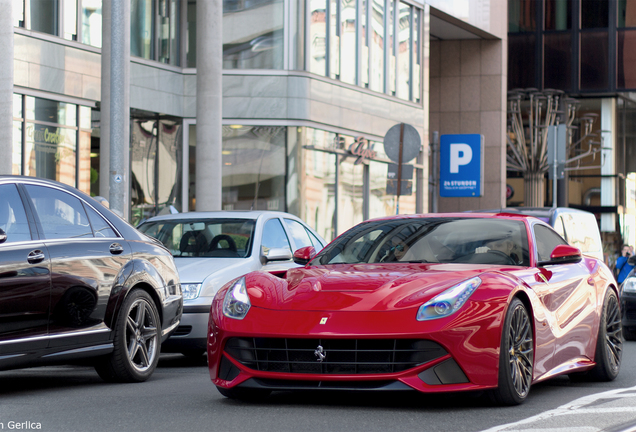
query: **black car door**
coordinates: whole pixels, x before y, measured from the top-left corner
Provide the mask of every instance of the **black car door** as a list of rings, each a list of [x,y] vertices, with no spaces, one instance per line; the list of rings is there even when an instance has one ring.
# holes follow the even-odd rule
[[[26,352],[43,348],[47,345],[47,331],[51,282],[50,273],[50,262],[44,243],[34,239],[37,235],[32,236],[30,227],[21,197],[14,183],[0,184],[0,259],[0,363],[16,356],[16,352]]]
[[[105,323],[107,305],[118,275],[123,266],[131,259],[132,253],[128,244],[96,210],[79,198],[62,190],[33,185],[25,185],[36,216],[36,222],[51,260],[51,302],[49,318],[49,347],[67,346],[77,344],[95,344],[109,339],[110,329]]]

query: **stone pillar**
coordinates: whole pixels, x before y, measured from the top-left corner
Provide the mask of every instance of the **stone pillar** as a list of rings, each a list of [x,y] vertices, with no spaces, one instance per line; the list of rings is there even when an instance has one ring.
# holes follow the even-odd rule
[[[130,175],[129,171],[130,123],[130,0],[114,0],[111,2],[110,49],[110,168],[108,172],[109,180],[109,201],[111,209],[121,214],[124,218],[128,218],[130,206]]]
[[[14,35],[12,5],[13,0],[0,0],[0,8],[3,12],[0,15],[0,130],[9,132],[0,135],[0,156],[0,174],[12,174],[13,136],[12,138],[13,125],[12,119],[13,115],[14,53]]]
[[[110,56],[111,42],[110,38],[111,30],[111,2],[107,1],[102,3],[102,43],[101,66],[101,90],[100,113],[100,156],[99,179],[99,195],[109,200],[109,183],[110,177],[108,174],[110,170]]]
[[[221,210],[222,204],[222,30],[223,4],[222,0],[197,1],[196,36],[197,97],[196,106],[197,117],[196,162],[196,182],[195,186],[196,194],[196,211],[208,211]]]

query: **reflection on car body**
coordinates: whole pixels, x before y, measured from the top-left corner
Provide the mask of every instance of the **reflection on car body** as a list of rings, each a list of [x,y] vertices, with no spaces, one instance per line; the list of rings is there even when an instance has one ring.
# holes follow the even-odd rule
[[[57,182],[28,177],[0,176],[0,369],[69,362],[81,358],[91,358],[101,378],[114,381],[143,381],[153,373],[157,363],[161,344],[179,324],[182,311],[182,294],[174,261],[166,249],[156,241],[142,234],[96,201],[75,189]]]

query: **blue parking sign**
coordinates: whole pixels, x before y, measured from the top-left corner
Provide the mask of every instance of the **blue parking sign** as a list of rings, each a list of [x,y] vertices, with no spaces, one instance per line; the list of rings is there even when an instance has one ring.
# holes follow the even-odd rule
[[[440,140],[440,197],[483,197],[483,183],[484,163],[483,159],[484,149],[484,142],[483,135],[477,134],[456,134],[452,135],[441,135]]]

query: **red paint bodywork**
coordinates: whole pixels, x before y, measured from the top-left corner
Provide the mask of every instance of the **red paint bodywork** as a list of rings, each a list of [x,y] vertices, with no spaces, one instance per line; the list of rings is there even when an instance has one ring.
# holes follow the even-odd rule
[[[495,217],[525,221],[531,254],[529,267],[474,264],[414,264],[402,263],[311,265],[288,271],[285,280],[262,272],[254,272],[244,276],[252,307],[243,321],[223,316],[223,299],[231,283],[219,290],[211,308],[208,333],[208,360],[211,379],[216,386],[231,388],[253,377],[285,380],[346,381],[397,380],[421,392],[443,392],[497,388],[502,324],[509,304],[514,296],[522,299],[534,318],[534,383],[564,373],[587,370],[593,367],[600,315],[606,289],[616,289],[610,270],[601,262],[585,255],[579,263],[536,267],[537,258],[530,226],[540,221],[520,215],[440,214],[429,216],[474,217]],[[417,338],[435,341],[447,351],[448,355],[421,366],[398,373],[378,375],[319,375],[257,371],[247,368],[222,351],[228,337],[252,337],[304,338]],[[478,275],[483,281],[459,311],[448,317],[426,321],[416,321],[416,315],[420,306],[450,287]],[[454,358],[469,380],[468,384],[428,385],[418,377],[419,373],[450,358]],[[223,355],[241,371],[233,381],[219,380],[217,371]],[[408,218],[425,216],[399,216],[391,219]],[[319,324],[326,317],[327,323]]]

